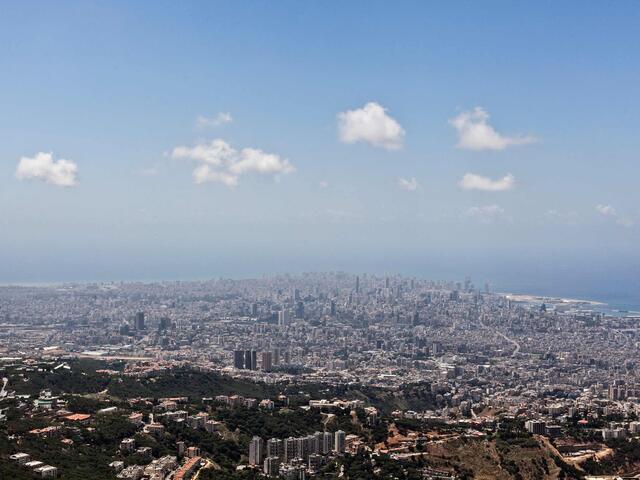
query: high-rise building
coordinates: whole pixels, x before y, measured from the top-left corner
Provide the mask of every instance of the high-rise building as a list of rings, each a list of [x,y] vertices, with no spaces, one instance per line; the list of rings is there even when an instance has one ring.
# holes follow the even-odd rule
[[[313,435],[314,438],[313,443],[312,453],[322,454],[323,450],[323,443],[324,433],[322,432],[316,431]]]
[[[310,452],[311,441],[313,438],[313,436],[308,436],[304,437],[300,437],[295,439],[296,443],[296,457],[306,461]]]
[[[279,475],[280,459],[276,456],[268,456],[265,460],[263,470],[265,475],[270,477],[274,477]]]
[[[282,440],[277,438],[273,438],[267,441],[266,452],[267,457],[283,458],[284,454],[284,444]]]
[[[284,309],[278,312],[278,325],[281,327],[285,327],[290,324],[288,323],[290,322],[289,311],[285,309]]]
[[[296,457],[296,439],[293,437],[289,437],[284,440],[284,447],[283,462],[288,463]]]
[[[339,430],[335,432],[334,450],[338,453],[343,453],[345,452],[346,444],[346,434],[343,430]]]
[[[356,276],[355,291],[355,292],[357,295],[360,291],[360,281],[359,276]]]
[[[167,317],[161,317],[160,320],[158,329],[161,331],[169,329],[171,326],[171,320]]]
[[[258,316],[258,307],[257,303],[252,303],[251,308],[251,316],[254,317]]]
[[[145,316],[144,312],[139,312],[135,314],[134,323],[134,328],[137,330],[144,330],[145,328]]]
[[[334,435],[330,432],[325,432],[323,433],[322,454],[325,454],[324,455],[328,454],[333,450],[334,446]]]
[[[308,458],[308,466],[311,471],[316,472],[319,470],[323,463],[324,458],[321,455],[317,454],[310,454]]]
[[[245,353],[244,358],[244,369],[253,370],[257,370],[257,352],[252,350],[247,350],[243,353]]]
[[[234,368],[239,369],[243,369],[244,367],[245,356],[244,351],[240,350],[236,350],[235,352],[234,350]]]
[[[546,435],[546,422],[533,420],[529,420],[525,422],[525,427],[529,433],[540,435]]]
[[[264,443],[262,437],[254,436],[250,442],[249,451],[249,463],[252,465],[262,465],[264,457]]]
[[[261,364],[262,370],[266,371],[270,371],[272,368],[272,353],[271,351],[261,352]]]

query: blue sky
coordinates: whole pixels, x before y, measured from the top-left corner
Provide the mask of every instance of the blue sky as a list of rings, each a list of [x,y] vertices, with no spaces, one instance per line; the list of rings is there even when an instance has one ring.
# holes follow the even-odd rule
[[[633,277],[640,267],[638,163],[640,113],[640,3],[621,2],[93,2],[1,2],[0,29],[0,281],[184,278],[308,270],[404,271],[429,277],[474,274],[480,281],[529,275],[541,281],[593,277],[594,286],[612,276]],[[227,154],[213,149],[213,140],[221,140]]]

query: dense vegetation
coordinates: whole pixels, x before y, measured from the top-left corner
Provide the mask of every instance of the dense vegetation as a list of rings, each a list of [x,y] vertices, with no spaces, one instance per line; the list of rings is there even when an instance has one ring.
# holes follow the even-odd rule
[[[20,394],[36,395],[43,390],[51,390],[53,394],[69,393],[76,394],[95,394],[105,391],[112,397],[123,398],[144,397],[153,398],[179,396],[190,396],[197,397],[234,394],[257,398],[265,398],[277,395],[279,388],[261,383],[235,379],[210,372],[204,372],[186,368],[165,371],[148,378],[137,378],[122,376],[114,376],[97,370],[108,368],[112,369],[114,365],[99,361],[82,359],[69,362],[71,368],[54,370],[48,367],[26,372],[21,370],[9,372],[10,387]]]

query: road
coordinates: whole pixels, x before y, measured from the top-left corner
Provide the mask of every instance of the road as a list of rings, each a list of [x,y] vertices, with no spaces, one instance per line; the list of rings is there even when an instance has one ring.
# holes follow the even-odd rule
[[[506,341],[510,343],[515,346],[515,348],[511,356],[514,357],[519,353],[520,349],[521,348],[519,343],[515,340],[508,337],[503,333],[496,329],[493,329],[484,324],[484,323],[481,318],[480,320],[479,318],[480,325],[485,329],[494,331],[495,333]]]
[[[0,389],[0,398],[5,398],[8,394],[8,392],[6,390],[6,388],[8,384],[9,379],[7,377],[3,377],[2,380],[3,382],[2,389]]]

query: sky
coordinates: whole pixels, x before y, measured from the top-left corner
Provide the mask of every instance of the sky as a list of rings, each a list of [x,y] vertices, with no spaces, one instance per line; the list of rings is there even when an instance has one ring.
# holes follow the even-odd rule
[[[324,270],[406,273],[431,278],[471,278],[507,287],[635,295],[640,305],[640,199],[639,178],[640,116],[640,4],[634,1],[598,2],[363,2],[196,2],[20,2],[0,1],[0,282],[181,279]]]

